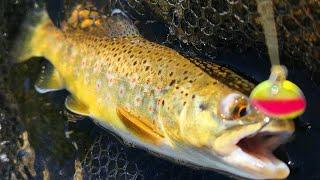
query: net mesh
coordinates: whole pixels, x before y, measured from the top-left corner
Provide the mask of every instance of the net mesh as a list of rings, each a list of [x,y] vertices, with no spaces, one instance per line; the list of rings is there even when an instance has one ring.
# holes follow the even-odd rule
[[[139,0],[119,0],[120,7],[125,10],[136,19],[153,20],[158,20],[164,22],[167,26],[169,30],[169,45],[178,42],[185,46],[190,47],[199,54],[205,55],[209,57],[213,57],[231,51],[243,54],[249,50],[254,50],[259,53],[261,57],[266,58],[266,49],[263,30],[259,20],[259,15],[255,1],[251,0],[165,0],[153,0],[149,1]],[[318,83],[320,83],[320,1],[314,0],[273,0],[276,26],[279,42],[280,60],[291,69],[302,67],[310,74],[310,78]]]
[[[81,171],[78,171],[75,175],[75,177],[80,177],[92,179],[122,179],[129,180],[140,179],[144,179],[143,175],[135,162],[128,160],[127,155],[125,148],[121,144],[111,137],[107,135],[99,135],[95,140],[92,145],[87,152],[85,157],[81,163]]]
[[[232,51],[238,53],[244,54],[248,51],[256,51],[262,58],[266,58],[266,50],[263,31],[260,24],[255,1],[249,0],[166,0],[153,0],[149,1],[139,0],[127,0],[108,1],[96,0],[96,5],[104,7],[108,10],[115,7],[121,8],[136,20],[148,22],[158,21],[164,24],[168,36],[165,41],[170,45],[177,45],[190,49],[198,54],[213,57]],[[84,150],[84,156],[80,158],[80,163],[76,165],[76,173],[74,178],[94,179],[104,179],[108,177],[112,179],[167,179],[174,177],[178,179],[194,179],[200,177],[204,179],[223,176],[208,174],[172,164],[147,155],[144,151],[139,153],[135,150],[119,143],[115,138],[108,136],[105,132],[101,135],[97,135],[94,141],[88,141],[90,147]],[[310,78],[316,82],[320,82],[319,64],[320,56],[320,5],[318,0],[274,0],[274,6],[281,59],[290,69],[296,69],[310,73]],[[21,165],[24,172],[20,173],[19,168],[13,160],[19,157],[20,139],[16,134],[21,134],[22,130],[16,128],[18,123],[15,107],[7,105],[15,101],[5,95],[8,91],[2,88],[5,83],[8,67],[3,61],[0,68],[1,72],[0,93],[0,123],[1,127],[0,140],[5,143],[0,145],[0,160],[5,160],[5,163],[0,162],[0,174],[9,179],[33,177],[32,165]],[[26,2],[33,3],[33,1],[21,1],[9,2],[17,5],[4,8],[4,4],[10,1],[0,1],[1,8],[0,13],[0,30],[1,34],[0,43],[0,60],[4,60],[3,55],[7,54],[6,22],[2,21],[10,20],[12,31],[21,20],[26,8]],[[21,9],[18,22],[15,17],[3,17],[5,12],[11,14],[17,13],[15,9]],[[66,1],[66,12],[80,0],[76,0],[70,4]],[[85,139],[78,138],[78,144]],[[54,17],[63,17],[56,13]],[[57,131],[53,127],[50,132]],[[57,172],[52,170],[52,174]],[[16,34],[13,30],[12,34]]]
[[[9,67],[6,63],[5,57],[7,50],[7,19],[5,16],[7,11],[3,10],[7,7],[7,1],[1,1],[0,4],[0,172],[1,178],[6,179],[15,179],[19,178],[26,177],[26,173],[20,171],[23,170],[23,163],[19,166],[16,161],[23,142],[19,135],[24,131],[19,122],[18,109],[15,98],[12,95],[6,85],[8,78],[8,71]]]

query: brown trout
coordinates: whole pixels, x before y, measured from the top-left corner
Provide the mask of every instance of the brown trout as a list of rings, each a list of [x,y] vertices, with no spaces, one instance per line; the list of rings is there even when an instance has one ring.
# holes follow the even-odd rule
[[[294,130],[294,125],[292,121],[281,121],[270,118],[251,107],[247,95],[254,86],[232,71],[218,65],[184,57],[172,49],[146,40],[139,33],[137,29],[127,16],[119,10],[114,10],[110,16],[106,16],[100,13],[92,6],[77,6],[67,21],[59,28],[54,26],[44,11],[32,16],[32,23],[26,23],[23,29],[23,33],[18,38],[12,52],[19,63],[35,56],[47,58],[53,65],[43,69],[40,77],[35,86],[36,90],[41,93],[63,89],[67,89],[71,94],[65,101],[66,108],[75,113],[90,117],[98,124],[118,135],[127,143],[155,153],[172,160],[203,168],[215,170],[241,177],[256,179],[275,179],[286,178],[289,174],[289,169],[285,163],[275,157],[271,152],[290,137]]]

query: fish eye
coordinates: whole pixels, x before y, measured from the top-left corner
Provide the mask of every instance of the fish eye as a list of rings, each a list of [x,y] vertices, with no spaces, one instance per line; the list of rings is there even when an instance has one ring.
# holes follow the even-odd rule
[[[231,119],[238,119],[246,115],[247,113],[247,104],[240,102],[242,103],[235,104],[232,110],[231,111]]]
[[[230,94],[224,98],[221,102],[219,111],[221,116],[225,119],[231,120],[235,120],[240,118],[246,115],[247,113],[248,102],[247,98],[239,94],[238,94],[232,93],[234,94]]]
[[[208,107],[208,105],[203,103],[202,102],[199,106],[199,109],[202,111],[206,110]]]

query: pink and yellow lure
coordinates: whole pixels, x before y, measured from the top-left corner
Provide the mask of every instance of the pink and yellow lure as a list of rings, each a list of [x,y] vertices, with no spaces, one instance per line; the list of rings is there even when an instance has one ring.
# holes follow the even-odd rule
[[[260,111],[271,117],[277,118],[282,120],[286,120],[295,118],[303,113],[306,107],[306,101],[304,96],[302,92],[298,86],[291,82],[286,79],[287,69],[283,66],[273,66],[271,70],[271,74],[269,80],[264,81],[258,85],[256,87],[252,92],[250,96],[251,104]]]

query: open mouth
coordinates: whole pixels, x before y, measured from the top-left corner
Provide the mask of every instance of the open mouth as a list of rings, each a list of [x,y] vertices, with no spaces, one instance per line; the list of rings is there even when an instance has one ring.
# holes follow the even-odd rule
[[[288,138],[288,133],[283,133],[261,132],[254,135],[250,135],[239,140],[237,144],[236,145],[244,152],[255,158],[259,159],[263,161],[273,161],[277,158],[271,153],[281,144]]]
[[[294,129],[278,130],[280,129],[271,129],[267,127],[256,133],[257,129],[255,128],[248,128],[239,129],[230,133],[226,133],[226,135],[222,136],[217,139],[216,149],[220,149],[220,153],[223,152],[223,159],[234,166],[251,174],[254,179],[281,179],[285,178],[289,175],[290,171],[287,165],[275,156],[273,152],[277,147],[287,141],[291,135]],[[223,142],[229,142],[227,143],[221,143]]]

